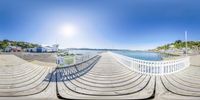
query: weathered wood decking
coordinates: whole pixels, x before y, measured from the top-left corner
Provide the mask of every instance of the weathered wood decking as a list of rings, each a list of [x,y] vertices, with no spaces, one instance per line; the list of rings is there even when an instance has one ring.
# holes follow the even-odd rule
[[[1,56],[0,73],[0,99],[4,100],[17,99],[21,100],[22,99],[26,100],[29,99],[93,99],[153,99],[157,100],[170,99],[170,100],[177,99],[192,99],[200,100],[200,67],[192,66],[180,72],[168,75],[158,76],[154,76],[142,74],[135,72],[124,66],[114,59],[113,56],[108,53],[102,53],[101,55],[80,64],[64,68],[57,69],[40,66],[30,63],[18,58],[9,56]]]

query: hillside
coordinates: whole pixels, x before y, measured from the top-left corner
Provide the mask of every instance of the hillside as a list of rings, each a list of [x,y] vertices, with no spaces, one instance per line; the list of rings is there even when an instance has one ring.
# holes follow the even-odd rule
[[[0,49],[4,49],[10,44],[12,46],[18,46],[22,48],[22,49],[27,48],[32,48],[40,46],[37,44],[29,43],[30,42],[16,41],[6,40],[2,40],[2,42],[0,39]]]
[[[178,40],[173,43],[168,44],[161,46],[160,46],[155,49],[160,50],[167,50],[171,48],[177,49],[181,49],[186,47],[186,43],[180,40]],[[187,44],[188,44],[188,48],[191,49],[196,50],[200,50],[200,41],[188,41]]]

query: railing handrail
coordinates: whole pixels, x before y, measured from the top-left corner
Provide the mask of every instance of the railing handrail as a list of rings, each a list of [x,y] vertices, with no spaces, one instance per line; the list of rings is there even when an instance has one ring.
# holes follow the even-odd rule
[[[162,61],[149,61],[133,58],[119,54],[112,52],[108,52],[110,53],[121,63],[131,69],[137,72],[148,74],[154,74],[156,75],[173,73],[181,70],[184,69],[190,65],[189,58],[190,57],[186,57],[174,60]]]

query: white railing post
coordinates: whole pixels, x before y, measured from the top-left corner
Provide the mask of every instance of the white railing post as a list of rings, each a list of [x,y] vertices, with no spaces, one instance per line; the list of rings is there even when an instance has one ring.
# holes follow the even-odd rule
[[[177,72],[184,69],[190,65],[189,58],[190,57],[187,57],[175,60],[167,61],[148,61],[132,58],[128,57],[118,54],[110,52],[109,53],[113,55],[116,60],[130,69],[140,73],[156,75],[160,75],[172,73]]]

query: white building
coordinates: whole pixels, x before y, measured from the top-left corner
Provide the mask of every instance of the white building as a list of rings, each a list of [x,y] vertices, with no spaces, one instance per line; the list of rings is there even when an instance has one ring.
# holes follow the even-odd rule
[[[44,50],[42,51],[47,52],[53,52],[53,48],[49,46],[47,46],[43,47]]]
[[[25,51],[30,52],[36,52],[40,53],[51,52],[57,52],[58,50],[58,46],[60,45],[56,44],[51,47],[52,46],[44,46],[33,48],[29,48]]]

